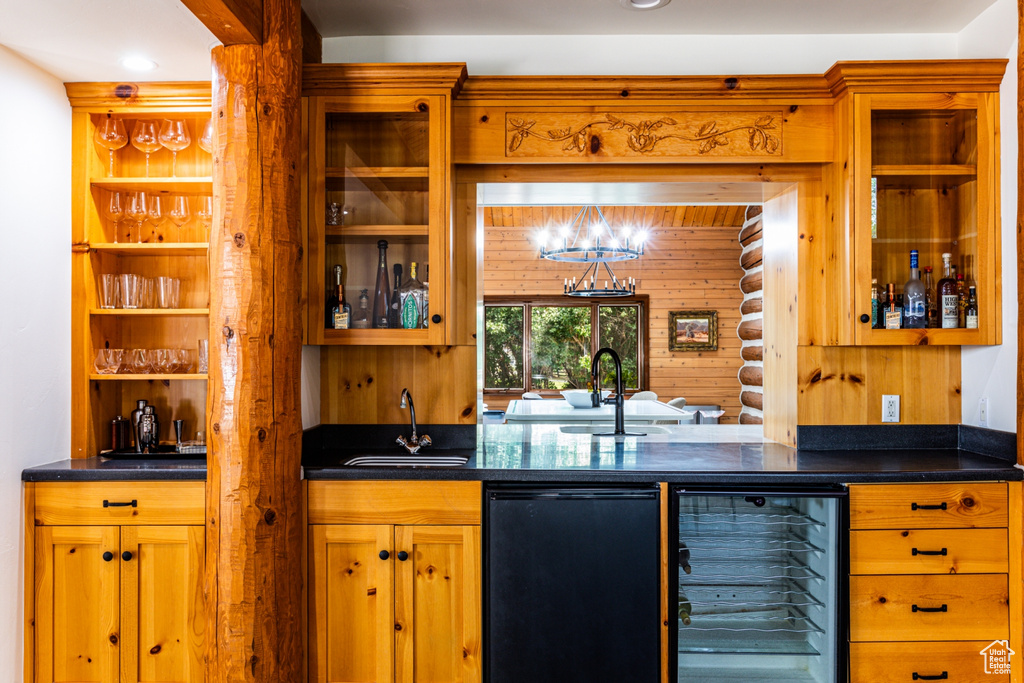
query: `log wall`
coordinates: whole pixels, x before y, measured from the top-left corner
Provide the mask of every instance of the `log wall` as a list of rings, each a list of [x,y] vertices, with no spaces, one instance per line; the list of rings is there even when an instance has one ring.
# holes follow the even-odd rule
[[[737,331],[742,343],[741,355],[744,364],[737,375],[741,385],[739,395],[741,407],[738,419],[741,424],[763,424],[763,293],[762,276],[763,268],[762,209],[758,206],[749,206],[746,211],[745,221],[739,233],[739,240],[742,250],[739,261],[744,273],[741,282],[743,298],[740,306],[741,320]]]

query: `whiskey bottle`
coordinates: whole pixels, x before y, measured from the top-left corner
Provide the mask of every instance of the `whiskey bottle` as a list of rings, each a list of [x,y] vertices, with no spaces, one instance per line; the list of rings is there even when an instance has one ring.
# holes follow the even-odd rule
[[[918,250],[910,250],[910,276],[903,289],[903,327],[917,329],[924,328],[926,324],[926,307],[925,303],[926,293],[925,285],[920,281],[918,265]]]
[[[966,327],[966,319],[965,321],[967,302],[967,293],[963,273],[956,273],[956,279],[958,302],[958,327],[962,328]]]
[[[931,328],[938,327],[939,319],[936,302],[936,293],[933,279],[931,266],[924,267],[924,279],[926,295],[926,327]]]
[[[902,311],[895,292],[895,283],[887,283],[887,305],[884,314],[884,321],[885,329],[900,329],[902,321]]]
[[[413,261],[410,265],[410,273],[400,292],[400,307],[401,327],[405,329],[417,329],[422,327],[423,301],[424,287],[417,277],[417,263]]]
[[[402,273],[403,269],[401,264],[394,264],[394,286],[389,305],[389,328],[398,329],[402,328],[400,316],[400,292]]]
[[[969,286],[969,292],[967,304],[965,311],[965,327],[968,329],[977,329],[979,321],[978,318],[978,306],[976,296],[976,290],[975,286]]]
[[[335,285],[335,292],[332,298],[333,302],[331,312],[333,329],[348,329],[351,321],[351,305],[345,300],[344,289],[342,281],[342,266],[337,265],[334,267]]]
[[[341,276],[341,265],[335,265],[332,270],[333,276],[332,281],[327,287],[325,309],[325,329],[335,329],[335,323],[334,312],[340,300],[338,296],[338,286]]]
[[[370,324],[374,328],[388,328],[388,314],[391,295],[388,276],[386,254],[388,244],[387,240],[379,240],[377,244],[379,251],[376,286]]]
[[[938,303],[940,315],[940,324],[942,329],[954,329],[958,327],[958,296],[956,282],[952,277],[950,261],[952,257],[952,253],[943,253],[943,277],[938,284]]]
[[[358,301],[359,308],[355,313],[354,317],[351,322],[352,329],[368,329],[371,325],[368,303],[369,298],[367,289],[362,289]]]

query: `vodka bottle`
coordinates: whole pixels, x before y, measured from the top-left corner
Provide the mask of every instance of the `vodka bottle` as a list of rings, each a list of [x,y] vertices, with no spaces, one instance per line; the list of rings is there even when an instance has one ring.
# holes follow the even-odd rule
[[[903,328],[924,328],[926,324],[926,289],[919,276],[918,261],[918,251],[913,249],[910,253],[910,276],[903,289]]]

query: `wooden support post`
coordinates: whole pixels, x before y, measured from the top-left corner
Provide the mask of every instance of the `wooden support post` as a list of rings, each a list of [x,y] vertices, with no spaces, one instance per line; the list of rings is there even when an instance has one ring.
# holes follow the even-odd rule
[[[299,683],[303,672],[301,455],[300,376],[301,319],[299,182],[301,45],[299,0],[265,0],[263,4],[263,41],[261,45],[229,45],[213,50],[214,190],[214,226],[210,246],[210,365],[207,409],[210,427],[207,485],[207,681],[216,682]]]

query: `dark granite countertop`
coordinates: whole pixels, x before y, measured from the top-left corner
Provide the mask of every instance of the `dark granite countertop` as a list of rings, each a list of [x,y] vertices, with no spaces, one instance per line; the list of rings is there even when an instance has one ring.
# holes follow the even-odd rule
[[[394,446],[384,446],[377,434],[392,439],[391,427],[364,427],[366,438],[335,439],[321,434],[304,444],[304,477],[309,480],[400,479],[466,480],[571,483],[668,481],[672,483],[761,485],[780,484],[835,484],[865,482],[910,482],[1024,479],[1024,471],[1014,467],[1013,453],[1003,448],[998,458],[966,447],[936,443],[920,449],[796,449],[773,443],[761,443],[736,426],[674,427],[643,438],[596,438],[589,434],[567,433],[557,425],[489,425],[477,429],[475,451],[463,437],[444,441],[472,456],[464,467],[346,467],[341,464],[355,454],[394,453]],[[24,481],[167,480],[204,480],[205,460],[108,460],[90,458],[61,461],[24,470]],[[372,447],[357,450],[330,448],[331,443],[371,443]],[[978,441],[960,438],[960,445],[973,445]],[[444,453],[443,449],[431,448],[424,453]]]

